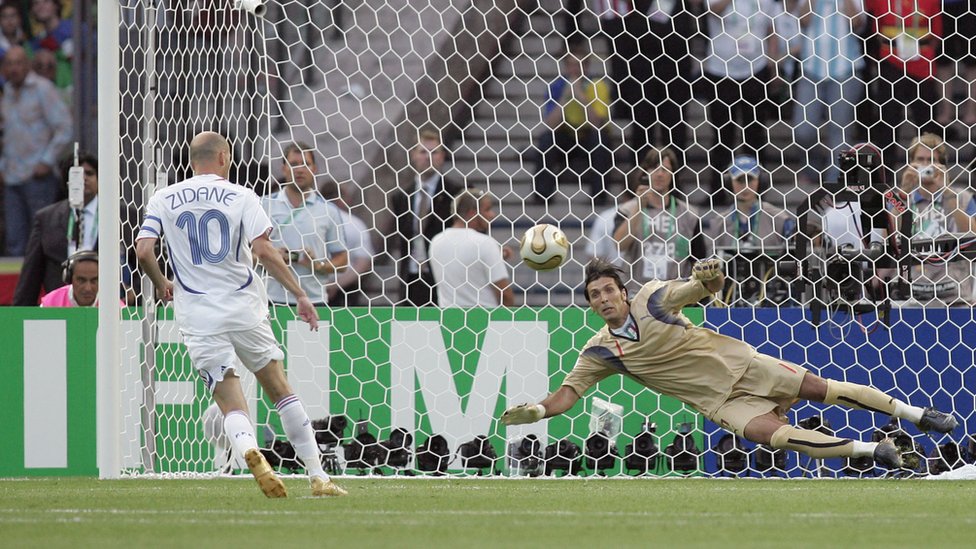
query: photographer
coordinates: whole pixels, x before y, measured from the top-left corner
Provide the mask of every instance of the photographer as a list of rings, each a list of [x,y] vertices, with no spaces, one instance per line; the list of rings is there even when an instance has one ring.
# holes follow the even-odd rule
[[[926,133],[913,141],[909,149],[909,164],[902,174],[900,187],[908,196],[908,203],[913,219],[911,233],[912,239],[932,239],[952,233],[967,233],[976,232],[976,199],[970,191],[955,191],[946,183],[947,173],[945,146],[940,138],[934,134]],[[911,297],[922,304],[945,305],[960,305],[973,303],[974,280],[971,261],[964,260],[913,265],[911,272]]]
[[[762,168],[754,157],[738,156],[726,172],[734,194],[734,204],[712,214],[705,233],[712,238],[716,251],[725,252],[731,262],[734,280],[730,280],[729,297],[737,289],[740,298],[754,302],[766,294],[764,287],[773,269],[775,259],[786,251],[787,239],[796,231],[796,221],[793,215],[775,206],[761,202]]]
[[[282,257],[295,273],[302,288],[315,306],[324,306],[327,301],[327,286],[334,283],[336,273],[348,264],[348,253],[346,244],[341,232],[340,216],[336,207],[325,200],[316,189],[315,182],[316,167],[313,148],[303,143],[291,143],[284,149],[283,174],[285,181],[280,191],[262,199],[262,206],[272,221],[273,227],[270,238]],[[283,286],[273,279],[269,279],[267,286],[268,297],[271,302],[284,305],[296,305],[295,297],[288,294]]]

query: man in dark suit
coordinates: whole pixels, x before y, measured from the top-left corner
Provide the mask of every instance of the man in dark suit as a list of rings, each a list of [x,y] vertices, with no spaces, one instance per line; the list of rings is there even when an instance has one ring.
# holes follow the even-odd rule
[[[62,277],[63,265],[69,255],[79,250],[98,250],[98,181],[97,158],[89,155],[80,155],[78,164],[84,169],[84,207],[79,210],[74,210],[67,199],[57,202],[39,210],[34,219],[12,305],[18,306],[37,306],[42,290],[48,292],[63,285]],[[138,213],[134,209],[123,204],[120,209],[123,244],[127,252],[127,258],[134,252],[132,235],[139,227]],[[133,256],[131,262],[128,258],[124,263],[135,265]]]
[[[464,186],[443,177],[442,171],[447,155],[439,133],[436,129],[425,128],[420,131],[417,143],[410,152],[410,163],[416,175],[405,188],[401,186],[391,192],[389,207],[395,219],[396,232],[392,236],[391,249],[398,249],[397,271],[401,286],[401,303],[419,307],[436,305],[437,300],[434,280],[428,262],[429,245],[434,236],[443,231],[453,216],[453,199]]]

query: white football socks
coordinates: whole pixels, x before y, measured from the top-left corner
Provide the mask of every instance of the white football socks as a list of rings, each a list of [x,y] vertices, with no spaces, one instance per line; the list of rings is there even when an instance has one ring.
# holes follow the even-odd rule
[[[863,457],[873,457],[874,451],[878,444],[877,442],[865,442],[853,440],[852,457],[856,458]]]
[[[256,439],[254,429],[247,414],[241,410],[235,410],[228,413],[224,418],[223,424],[225,436],[239,456],[243,457],[247,450],[258,448]]]
[[[923,413],[923,408],[911,405],[896,399],[894,400],[895,408],[894,412],[892,415],[899,418],[905,419],[915,424],[916,424],[921,420]]]
[[[327,480],[330,479],[322,468],[319,450],[310,421],[301,403],[296,395],[292,394],[281,399],[276,405],[286,436],[293,446],[297,455],[304,463],[310,477],[317,476]]]

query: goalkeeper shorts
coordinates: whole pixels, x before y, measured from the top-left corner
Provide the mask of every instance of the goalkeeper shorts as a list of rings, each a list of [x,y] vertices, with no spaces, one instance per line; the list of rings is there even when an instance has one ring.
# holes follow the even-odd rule
[[[273,360],[282,360],[284,355],[271,329],[269,322],[265,320],[253,328],[247,330],[226,332],[221,334],[207,335],[196,335],[182,334],[190,358],[193,365],[204,380],[208,390],[212,392],[216,384],[224,379],[226,372],[242,365],[253,373],[265,367]]]
[[[718,425],[742,437],[746,426],[752,419],[772,411],[783,417],[797,400],[803,378],[807,370],[799,365],[763,354],[756,354],[742,376],[733,386],[728,399],[708,418]]]

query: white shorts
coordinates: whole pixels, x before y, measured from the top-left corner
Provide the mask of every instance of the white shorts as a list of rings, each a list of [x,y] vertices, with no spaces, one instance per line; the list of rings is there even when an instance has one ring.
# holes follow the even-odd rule
[[[208,390],[212,392],[216,384],[223,380],[226,372],[242,365],[253,373],[263,368],[273,360],[282,360],[284,355],[275,338],[268,320],[248,330],[227,332],[213,335],[197,335],[181,334],[193,365],[204,380]]]

